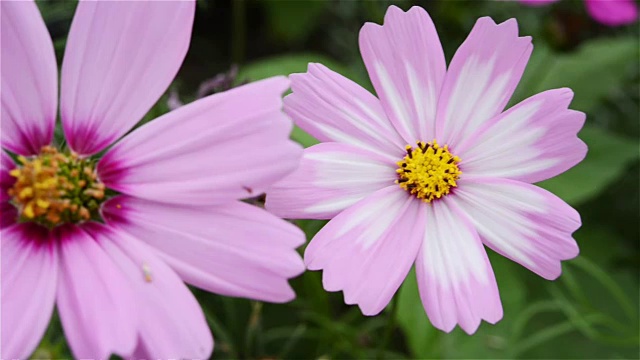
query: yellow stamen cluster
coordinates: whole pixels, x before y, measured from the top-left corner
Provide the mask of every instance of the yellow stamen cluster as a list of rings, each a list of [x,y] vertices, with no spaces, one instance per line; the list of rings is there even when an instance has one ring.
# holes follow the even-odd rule
[[[74,154],[65,154],[58,152],[54,147],[47,146],[42,148],[41,153],[37,156],[27,158],[22,156],[18,157],[19,165],[9,173],[17,179],[9,192],[13,203],[18,209],[21,221],[32,221],[51,227],[64,223],[76,223],[88,220],[97,215],[100,203],[105,199],[105,187],[97,178],[92,161],[80,158]]]
[[[402,188],[418,198],[428,203],[450,193],[450,189],[457,186],[456,181],[462,173],[458,166],[460,158],[451,154],[446,144],[442,148],[434,139],[432,143],[417,142],[417,147],[413,148],[410,144],[406,146],[407,155],[400,161],[396,163],[399,167],[396,171],[398,175],[396,182]]]

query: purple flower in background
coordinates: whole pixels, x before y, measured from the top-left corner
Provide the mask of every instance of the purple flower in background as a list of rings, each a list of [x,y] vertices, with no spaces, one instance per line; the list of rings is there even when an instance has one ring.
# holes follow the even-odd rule
[[[414,7],[406,13],[393,5],[387,12],[382,26],[368,22],[361,30],[359,39],[362,56],[378,98],[353,82],[319,64],[310,64],[307,73],[291,75],[293,93],[285,98],[285,110],[300,127],[323,142],[305,150],[300,168],[267,191],[266,208],[284,218],[332,219],[312,240],[305,251],[305,262],[310,270],[323,270],[323,286],[328,291],[343,291],[346,304],[358,304],[364,314],[373,316],[384,309],[415,263],[420,294],[427,314],[435,327],[450,332],[457,324],[468,333],[475,333],[482,319],[495,324],[503,314],[497,283],[483,244],[549,280],[561,275],[561,261],[577,256],[579,249],[571,234],[582,224],[578,213],[558,197],[532,184],[556,176],[583,160],[587,147],[576,135],[586,119],[583,113],[567,109],[574,95],[569,88],[550,90],[533,96],[503,111],[519,82],[532,51],[531,37],[518,37],[518,25],[513,19],[497,25],[488,17],[480,18],[447,67],[442,47],[432,20],[422,8]]]
[[[638,9],[635,0],[584,0],[586,9],[592,18],[601,23],[610,26],[619,26],[633,23],[638,20]],[[522,3],[533,6],[541,6],[556,2],[557,0],[518,0]]]
[[[52,146],[58,103],[58,74],[52,41],[35,3],[1,1],[2,68],[2,103],[1,148],[16,154],[17,161],[2,150],[0,173],[2,352],[1,359],[26,359],[40,342],[56,304],[70,349],[77,358],[108,359],[111,353],[133,358],[208,358],[214,343],[203,312],[184,282],[221,294],[275,302],[286,302],[296,297],[287,280],[301,273],[305,268],[295,248],[304,242],[304,235],[298,228],[258,208],[238,200],[256,195],[298,166],[301,148],[288,139],[293,124],[282,112],[281,94],[290,86],[286,77],[271,78],[198,100],[141,127],[121,140],[164,93],[181,65],[189,46],[195,9],[195,1],[147,2],[79,2],[70,30],[61,73],[60,116],[69,151]],[[107,151],[99,161],[94,155]]]

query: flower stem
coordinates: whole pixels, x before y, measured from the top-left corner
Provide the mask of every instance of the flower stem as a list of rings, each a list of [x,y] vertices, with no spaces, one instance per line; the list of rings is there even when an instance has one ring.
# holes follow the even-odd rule
[[[390,308],[388,312],[387,322],[383,336],[382,340],[379,345],[376,358],[379,359],[385,359],[385,351],[391,339],[394,330],[396,326],[396,322],[398,303],[399,296],[397,294],[393,297]]]

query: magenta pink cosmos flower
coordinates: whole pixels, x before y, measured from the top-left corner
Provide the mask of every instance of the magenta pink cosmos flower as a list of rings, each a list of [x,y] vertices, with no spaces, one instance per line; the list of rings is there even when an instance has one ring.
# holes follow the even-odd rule
[[[633,23],[638,20],[638,9],[635,0],[584,0],[585,6],[587,11],[593,19],[605,25],[612,26],[619,26]],[[533,6],[541,6],[555,2],[559,0],[518,0],[522,3]]]
[[[586,146],[575,136],[584,123],[585,114],[567,109],[573,95],[569,88],[542,92],[503,112],[523,72],[532,51],[531,37],[519,37],[515,19],[497,25],[489,18],[480,18],[447,67],[435,27],[427,13],[417,6],[405,13],[393,5],[387,12],[383,26],[366,23],[360,33],[360,50],[379,99],[349,80],[319,64],[310,64],[307,73],[291,75],[293,93],[285,98],[285,110],[299,126],[323,142],[305,150],[301,167],[267,192],[267,210],[288,218],[332,219],[310,242],[304,255],[308,269],[323,270],[323,285],[328,291],[343,291],[346,303],[359,305],[365,315],[377,315],[389,302],[415,262],[421,298],[431,322],[438,328],[449,332],[458,324],[468,333],[475,332],[482,319],[495,324],[503,315],[496,281],[483,244],[550,280],[561,274],[561,261],[577,256],[579,250],[571,235],[580,225],[580,215],[558,197],[531,184],[558,175],[585,158]]]
[[[69,150],[51,147],[57,112],[57,68],[52,43],[35,3],[1,1],[2,66],[2,148],[17,154],[17,163],[3,150],[0,173],[1,197],[1,252],[2,359],[24,359],[33,351],[45,331],[55,303],[71,350],[77,358],[107,359],[112,352],[127,357],[155,359],[208,357],[214,344],[203,313],[184,282],[221,294],[277,302],[289,301],[296,296],[286,280],[303,272],[304,264],[294,249],[304,241],[304,234],[294,226],[238,199],[254,196],[297,166],[302,149],[287,139],[293,124],[281,110],[281,95],[288,87],[288,80],[282,77],[269,79],[196,101],[146,124],[119,141],[162,95],[179,69],[189,46],[196,2],[79,2],[69,35],[61,73],[60,115]],[[95,155],[106,150],[99,162]]]

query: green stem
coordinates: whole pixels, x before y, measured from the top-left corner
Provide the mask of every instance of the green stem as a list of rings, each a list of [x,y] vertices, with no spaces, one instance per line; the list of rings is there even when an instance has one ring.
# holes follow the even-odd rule
[[[577,266],[600,282],[605,287],[606,287],[626,313],[629,318],[633,318],[637,317],[637,311],[623,290],[614,279],[598,266],[594,263],[583,256],[581,256],[572,260],[572,264]]]
[[[206,307],[202,307],[206,319],[208,324],[216,338],[216,346],[223,349],[222,351],[230,356],[230,358],[239,358],[236,348],[230,333],[222,324],[216,316]]]
[[[399,297],[397,293],[392,300],[390,308],[388,315],[387,322],[383,338],[379,346],[377,353],[377,359],[385,359],[385,351],[391,339],[394,330],[396,326],[396,322],[398,303]]]
[[[262,307],[262,303],[258,301],[251,301],[251,313],[245,334],[245,345],[246,351],[245,356],[250,357],[253,355],[260,355],[261,350],[254,348],[257,341],[256,337],[260,335],[260,330]]]

